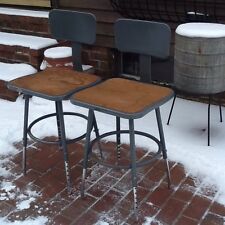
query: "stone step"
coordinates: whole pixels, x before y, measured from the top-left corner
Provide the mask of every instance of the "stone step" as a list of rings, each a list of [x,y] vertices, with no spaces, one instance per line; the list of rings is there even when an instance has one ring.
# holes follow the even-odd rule
[[[18,64],[16,63],[12,64],[8,63],[4,63],[0,62],[0,98],[3,99],[11,101],[15,101],[18,96],[18,93],[14,91],[9,90],[7,87],[7,82],[11,80],[15,79],[19,77],[31,74],[33,74],[38,71],[33,67],[27,64],[21,64],[23,63]]]
[[[48,48],[52,46],[55,46],[59,43],[54,39],[41,37],[29,35],[16,34],[3,32],[0,32],[0,61],[5,62],[20,62],[27,63],[33,66],[38,70],[43,59],[43,52]]]
[[[13,33],[35,35],[45,37],[50,37],[50,35],[48,23],[48,16],[49,12],[47,11],[24,10],[14,8],[10,8],[0,7],[0,31]]]

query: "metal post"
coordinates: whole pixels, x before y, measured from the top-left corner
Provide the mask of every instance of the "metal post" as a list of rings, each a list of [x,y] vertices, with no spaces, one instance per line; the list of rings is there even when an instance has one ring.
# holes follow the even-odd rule
[[[26,158],[27,142],[27,138],[28,122],[29,106],[29,100],[30,96],[26,95],[24,95],[25,102],[24,113],[24,121],[23,138],[23,158],[22,162],[23,174],[26,175],[26,160],[27,156]]]
[[[131,166],[132,184],[133,193],[134,203],[134,212],[137,217],[137,182],[136,165],[136,157],[135,140],[134,122],[134,120],[133,119],[129,119],[129,125],[130,143],[130,148]]]
[[[59,4],[58,0],[50,0],[51,4],[51,7],[54,8],[59,8]]]
[[[97,124],[96,116],[95,115],[93,111],[93,125],[96,136],[97,139],[100,135],[99,134],[99,130]],[[103,153],[100,141],[99,139],[98,144],[98,145],[100,153],[100,156],[103,160]]]
[[[140,79],[143,83],[144,82],[150,83],[152,81],[151,76],[151,56],[144,55],[140,55],[139,57],[140,73]]]
[[[57,116],[59,120],[59,126],[61,137],[61,144],[64,156],[64,161],[66,177],[67,185],[67,190],[70,195],[72,191],[71,180],[70,171],[68,155],[67,149],[66,138],[65,130],[64,119],[63,112],[62,101],[56,101]]]
[[[83,164],[83,170],[81,186],[81,196],[83,199],[85,192],[85,182],[87,170],[88,162],[88,157],[90,149],[90,143],[91,133],[93,126],[94,114],[93,110],[89,110],[88,116],[87,131],[86,133],[85,148]]]
[[[219,104],[220,118],[220,122],[223,122],[222,113],[221,99],[220,95],[219,97]]]
[[[177,96],[176,93],[175,93],[172,104],[169,115],[167,123],[168,126],[171,118],[171,117],[174,106],[175,102]]]
[[[162,145],[162,149],[163,159],[165,160],[167,176],[168,184],[168,189],[170,189],[171,182],[171,178],[170,174],[169,165],[167,158],[167,153],[165,141],[163,129],[161,117],[160,110],[161,109],[157,108],[155,109],[157,121],[159,133],[161,145]]]
[[[120,160],[121,158],[121,136],[119,132],[121,128],[120,127],[120,117],[116,117],[116,131],[118,132],[116,136],[116,140],[117,146],[116,145],[117,153],[117,159]]]
[[[56,107],[58,107],[56,102],[55,101],[56,114],[56,118],[58,133],[58,139],[59,145],[59,149],[62,150],[61,135],[60,125],[58,112],[58,108]]]
[[[82,66],[81,53],[82,49],[81,44],[77,43],[73,43],[72,46],[72,52],[73,62],[73,66],[74,70],[82,72],[83,70]]]
[[[208,146],[210,146],[210,114],[211,100],[211,96],[209,96],[208,103]]]

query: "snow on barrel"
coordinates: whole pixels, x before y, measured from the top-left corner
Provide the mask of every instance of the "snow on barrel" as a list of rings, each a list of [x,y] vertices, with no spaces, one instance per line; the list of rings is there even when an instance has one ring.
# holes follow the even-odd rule
[[[70,47],[64,46],[60,46],[58,47],[53,47],[46,50],[45,49],[44,56],[44,60],[41,65],[40,69],[43,70],[49,67],[68,67],[72,68],[73,67],[72,56],[72,48]]]
[[[174,82],[176,87],[181,90],[192,93],[201,94],[214,94],[219,93],[225,91],[225,25],[221,24],[211,23],[185,23],[187,24],[182,24],[177,27],[175,37],[175,51],[174,74]]]

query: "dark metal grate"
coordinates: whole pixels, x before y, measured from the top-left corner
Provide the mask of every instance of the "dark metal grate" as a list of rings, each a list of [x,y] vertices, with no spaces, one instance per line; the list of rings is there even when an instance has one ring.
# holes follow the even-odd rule
[[[178,23],[183,22],[193,21],[212,22],[225,22],[225,0],[110,0],[112,5],[115,10],[125,17],[138,19],[159,21],[174,22]]]

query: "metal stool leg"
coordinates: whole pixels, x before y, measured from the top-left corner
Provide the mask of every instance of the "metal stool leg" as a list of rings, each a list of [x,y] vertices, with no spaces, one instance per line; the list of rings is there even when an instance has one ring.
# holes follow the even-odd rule
[[[61,144],[64,156],[64,161],[66,177],[67,185],[67,190],[69,194],[72,192],[71,180],[70,171],[68,155],[67,149],[66,138],[65,129],[64,120],[63,111],[62,102],[60,101],[56,101],[56,108],[57,112],[56,113],[59,120],[59,128],[61,136]]]
[[[24,113],[24,121],[23,138],[23,161],[22,159],[23,166],[22,164],[23,170],[23,174],[26,175],[27,166],[26,165],[26,158],[27,142],[27,138],[28,122],[29,106],[29,100],[30,96],[26,95],[24,95],[25,102]]]
[[[58,133],[58,137],[59,145],[59,149],[62,150],[61,135],[60,124],[59,120],[59,116],[57,112],[58,112],[58,108],[56,107],[58,107],[56,102],[55,101],[56,114],[56,118]]]
[[[88,158],[90,147],[90,143],[91,133],[93,126],[94,114],[93,110],[89,110],[88,117],[87,130],[85,144],[85,148],[83,164],[83,170],[81,186],[81,196],[83,199],[85,192],[85,181],[87,172],[88,162]]]
[[[211,100],[211,96],[209,96],[208,103],[208,146],[210,146],[210,114]]]
[[[135,140],[134,122],[134,120],[133,119],[129,119],[129,125],[130,143],[130,148],[131,166],[132,184],[133,193],[134,203],[134,212],[137,216],[137,182],[136,165],[136,157]]]
[[[116,117],[116,131],[118,132],[116,136],[116,140],[117,146],[116,145],[117,153],[117,159],[120,160],[121,156],[121,136],[119,132],[120,130],[120,117]]]
[[[159,131],[160,141],[162,145],[162,149],[163,159],[165,160],[167,176],[168,184],[168,189],[170,189],[171,182],[171,178],[170,174],[169,165],[167,158],[167,153],[165,141],[163,129],[161,117],[160,110],[161,109],[157,108],[155,109],[157,121]]]
[[[99,130],[97,124],[96,118],[94,112],[93,113],[93,125],[96,136],[97,139],[100,135],[99,134]],[[98,147],[100,151],[100,156],[103,160],[103,153],[100,141],[98,141]]]
[[[220,118],[220,122],[223,122],[222,113],[221,99],[220,97],[219,99],[219,104]]]
[[[171,117],[174,106],[175,102],[177,96],[176,93],[175,93],[172,104],[169,115],[167,123],[168,126],[171,118]]]

